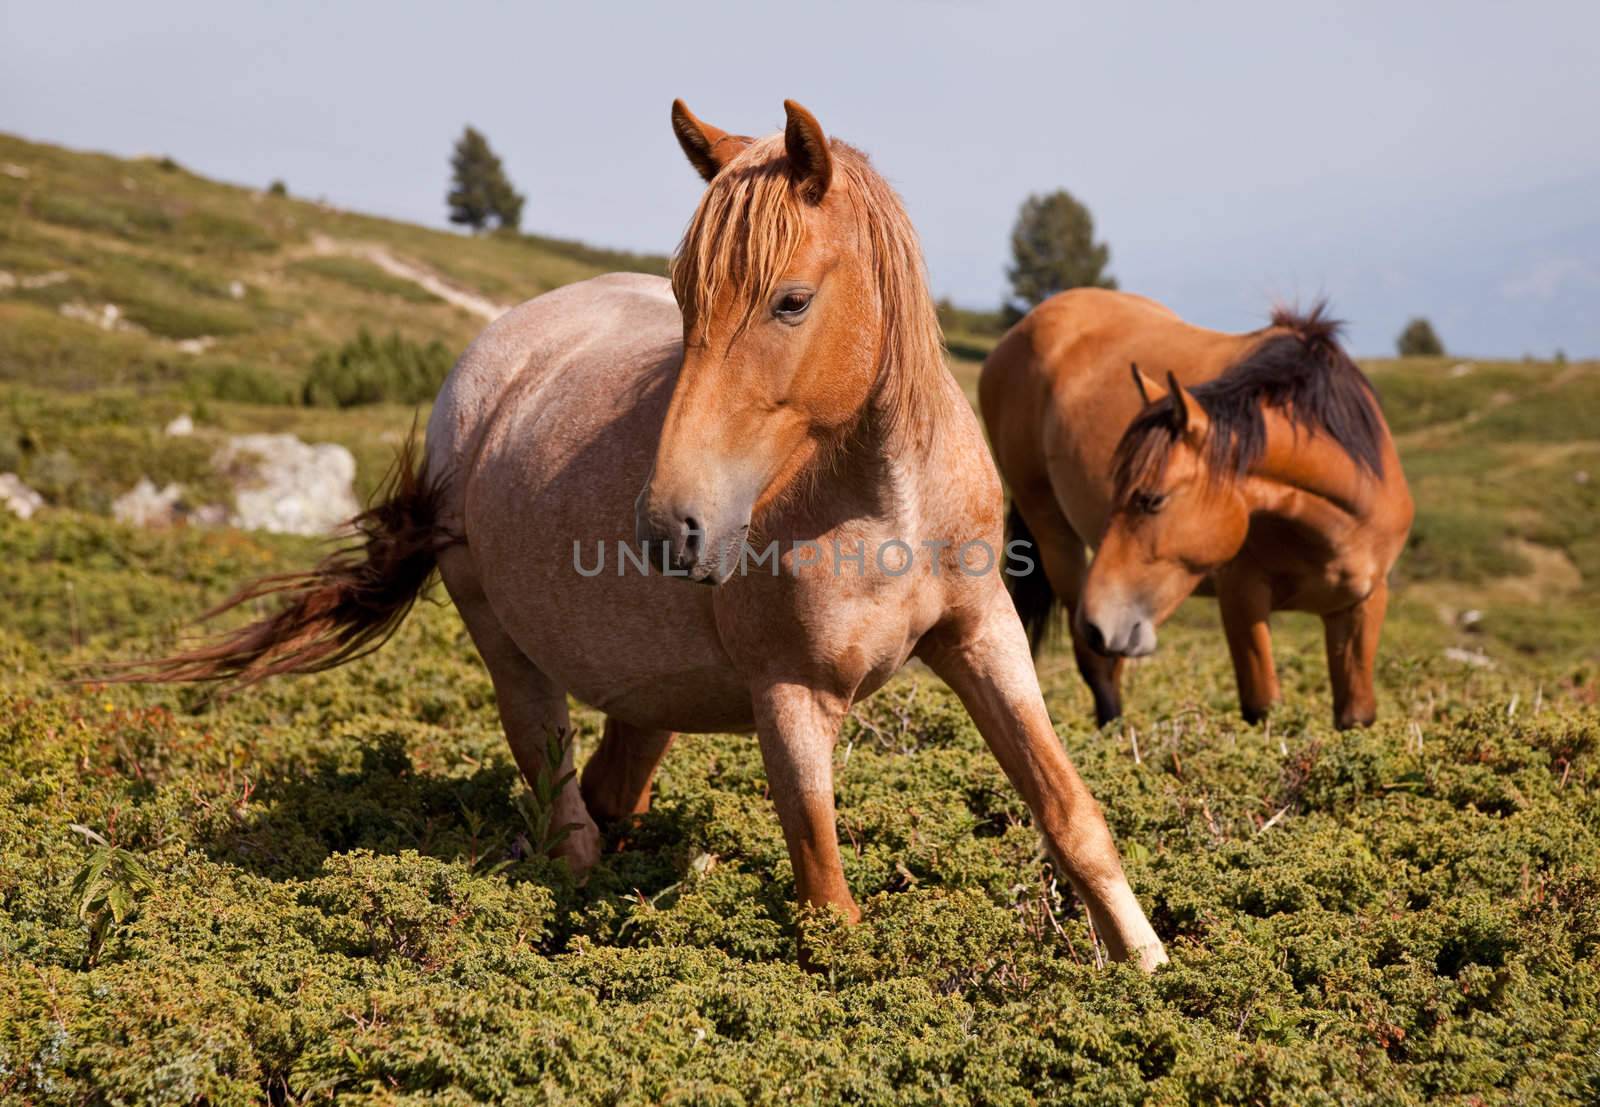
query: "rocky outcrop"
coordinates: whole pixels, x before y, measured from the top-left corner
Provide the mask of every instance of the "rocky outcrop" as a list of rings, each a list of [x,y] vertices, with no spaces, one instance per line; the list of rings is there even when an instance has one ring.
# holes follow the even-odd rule
[[[232,437],[213,459],[214,466],[229,474],[236,489],[234,510],[227,521],[240,528],[293,534],[316,535],[332,533],[362,508],[352,488],[357,465],[349,450],[333,443],[308,444],[291,434],[257,434]]]
[[[116,498],[111,505],[112,515],[117,521],[140,526],[168,526],[188,514],[182,507],[183,490],[176,482],[159,489],[148,477],[141,477],[133,489]]]
[[[13,472],[0,473],[0,505],[23,519],[30,519],[35,512],[44,506],[44,499],[38,492],[28,486]]]

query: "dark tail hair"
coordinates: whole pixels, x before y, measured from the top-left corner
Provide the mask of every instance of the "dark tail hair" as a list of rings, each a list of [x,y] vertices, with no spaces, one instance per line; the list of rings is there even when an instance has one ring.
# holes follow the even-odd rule
[[[378,649],[394,634],[435,571],[439,551],[451,541],[439,523],[440,489],[417,460],[417,437],[414,428],[370,507],[349,522],[359,539],[329,554],[311,571],[273,575],[251,583],[200,618],[204,621],[246,603],[269,596],[284,600],[275,614],[166,658],[126,664],[88,679],[128,683],[198,682],[217,681],[243,688],[275,675],[323,671]]]
[[[1045,573],[1038,545],[1014,501],[1009,508],[1005,530],[1006,549],[1010,551],[1012,542],[1026,543],[1028,548],[1025,552],[1034,562],[1034,568],[1028,574],[1007,577],[1007,583],[1013,602],[1026,630],[1033,653],[1037,655],[1048,636],[1058,599]]]

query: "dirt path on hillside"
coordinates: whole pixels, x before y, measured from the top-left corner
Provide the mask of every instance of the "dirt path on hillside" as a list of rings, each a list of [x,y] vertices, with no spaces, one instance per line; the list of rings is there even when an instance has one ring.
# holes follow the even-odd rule
[[[1482,407],[1459,419],[1421,427],[1394,437],[1398,447],[1413,447],[1435,443],[1460,431],[1468,429],[1495,411],[1519,399],[1555,391],[1584,375],[1593,367],[1581,361],[1568,365],[1548,381],[1522,393],[1495,392]]]
[[[322,234],[315,234],[304,256],[338,256],[353,257],[370,262],[392,276],[411,282],[436,297],[490,322],[503,314],[511,306],[498,303],[472,290],[450,281],[419,263],[392,254],[385,248],[374,244],[335,239]]]

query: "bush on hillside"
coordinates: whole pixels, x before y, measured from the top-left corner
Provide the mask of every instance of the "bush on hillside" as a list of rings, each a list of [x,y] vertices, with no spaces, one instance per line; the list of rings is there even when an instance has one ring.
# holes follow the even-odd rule
[[[251,365],[228,363],[198,375],[195,390],[200,397],[231,402],[267,405],[293,405],[298,401],[292,381],[286,382],[268,371]]]
[[[302,390],[302,400],[306,405],[344,408],[382,402],[417,404],[431,401],[455,361],[450,351],[437,339],[423,346],[396,333],[378,340],[364,326],[355,338],[335,350],[327,350],[316,357]]]
[[[937,301],[936,310],[940,324],[947,336],[953,332],[990,336],[1004,335],[1010,325],[1002,311],[990,311],[960,307],[947,297]]]
[[[1424,317],[1413,317],[1397,338],[1396,346],[1399,357],[1417,357],[1444,356],[1445,350],[1441,341],[1428,319]]]

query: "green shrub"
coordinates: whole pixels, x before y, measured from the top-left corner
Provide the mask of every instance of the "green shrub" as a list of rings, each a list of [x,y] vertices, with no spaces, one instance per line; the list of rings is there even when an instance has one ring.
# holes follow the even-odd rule
[[[194,390],[202,397],[218,400],[242,403],[273,405],[292,405],[298,402],[296,391],[290,384],[266,370],[246,364],[228,363],[213,369],[197,372],[194,378]]]
[[[449,349],[436,339],[424,346],[395,333],[380,341],[363,326],[354,340],[318,355],[303,386],[302,397],[306,405],[348,407],[381,402],[416,404],[431,401],[455,361]]]

